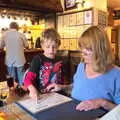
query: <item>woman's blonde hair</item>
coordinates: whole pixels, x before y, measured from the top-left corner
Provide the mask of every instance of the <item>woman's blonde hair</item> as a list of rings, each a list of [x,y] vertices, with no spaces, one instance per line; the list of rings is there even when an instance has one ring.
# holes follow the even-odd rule
[[[92,68],[95,72],[104,73],[108,70],[108,66],[112,64],[112,56],[110,43],[107,36],[106,31],[105,33],[104,29],[102,29],[97,26],[93,26],[89,28],[81,35],[81,36],[79,40],[79,46],[82,50],[84,48],[91,49],[93,53],[93,68]]]
[[[61,44],[60,40],[60,36],[57,31],[53,28],[47,28],[49,29],[44,29],[46,30],[42,32],[41,40],[41,44],[45,42],[47,42],[47,40],[55,41],[55,43],[59,46]]]

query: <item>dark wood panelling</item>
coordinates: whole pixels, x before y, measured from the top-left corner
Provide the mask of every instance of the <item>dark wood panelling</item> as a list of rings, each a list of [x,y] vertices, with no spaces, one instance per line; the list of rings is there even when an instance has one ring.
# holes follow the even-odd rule
[[[60,0],[1,0],[0,2],[0,6],[3,7],[14,8],[19,9],[23,9],[34,10],[42,12],[48,12],[46,13],[51,12],[61,12],[63,11],[62,6]]]

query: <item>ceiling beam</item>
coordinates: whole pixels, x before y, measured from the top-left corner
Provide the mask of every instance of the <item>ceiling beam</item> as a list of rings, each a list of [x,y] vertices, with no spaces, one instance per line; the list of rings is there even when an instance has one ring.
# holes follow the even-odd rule
[[[36,1],[32,0],[28,1],[29,0],[1,0],[0,3],[0,7],[9,8],[20,9],[25,10],[38,11],[36,12],[51,13],[61,12],[63,11],[62,7],[61,2],[58,2],[58,0],[56,0],[56,2],[51,0],[47,0],[42,2],[39,2],[42,0],[38,0],[35,4],[34,2]],[[52,1],[52,3],[50,2]],[[60,4],[57,4],[58,3]]]

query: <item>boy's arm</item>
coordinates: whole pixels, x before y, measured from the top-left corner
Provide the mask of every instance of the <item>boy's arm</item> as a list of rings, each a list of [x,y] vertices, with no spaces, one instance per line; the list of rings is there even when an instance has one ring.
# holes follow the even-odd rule
[[[39,71],[40,66],[41,62],[40,64],[41,61],[39,60],[39,56],[35,56],[32,61],[30,65],[29,71],[27,73],[25,77],[24,82],[25,86],[27,87],[32,84],[36,82],[35,79],[36,81],[37,74]]]
[[[36,87],[35,89],[34,84],[33,86],[32,84],[28,86],[28,89],[30,93],[29,94],[29,95],[32,99],[37,101],[38,97],[38,93]]]
[[[29,86],[30,85],[34,83],[36,78],[36,73],[30,72],[28,72],[25,77],[24,82],[25,87],[28,88]]]
[[[64,85],[53,83],[49,85],[48,85],[46,89],[47,92],[51,91],[52,92],[63,90],[65,90],[71,92],[72,86],[72,84],[68,85]]]

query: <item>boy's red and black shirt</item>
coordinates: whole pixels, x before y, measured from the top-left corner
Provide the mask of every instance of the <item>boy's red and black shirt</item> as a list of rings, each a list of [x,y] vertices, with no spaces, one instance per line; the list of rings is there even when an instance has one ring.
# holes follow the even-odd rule
[[[32,82],[34,83],[37,88],[42,89],[40,88],[45,88],[47,85],[51,83],[64,84],[65,78],[67,76],[66,71],[66,69],[63,61],[58,57],[54,58],[56,59],[51,59],[43,55],[38,55],[34,57],[30,65],[30,66],[28,74],[29,72],[31,73],[29,77],[30,79],[31,74],[35,74],[32,76],[36,76]]]

